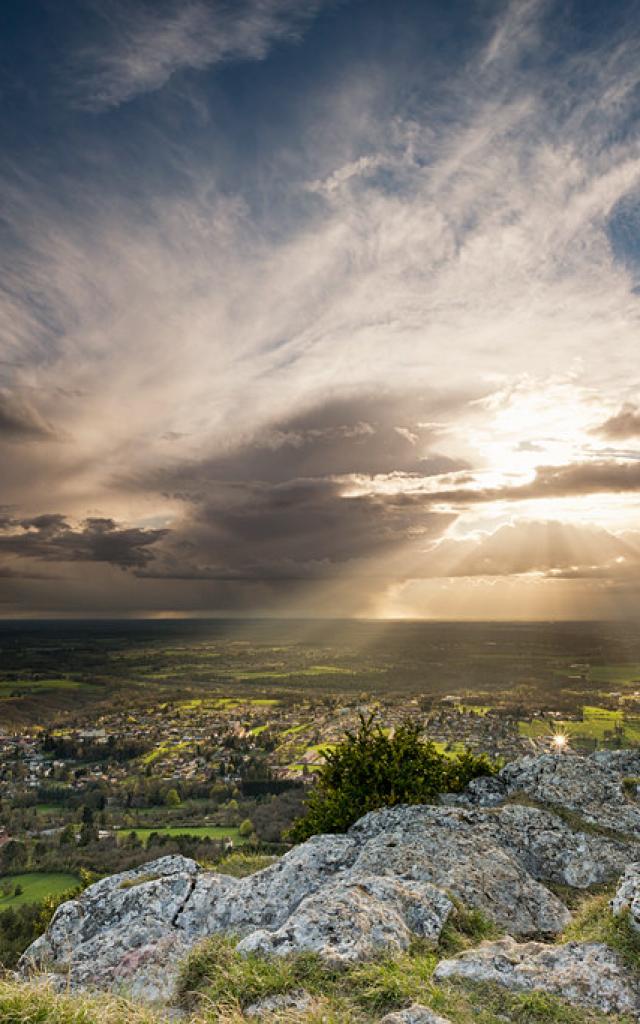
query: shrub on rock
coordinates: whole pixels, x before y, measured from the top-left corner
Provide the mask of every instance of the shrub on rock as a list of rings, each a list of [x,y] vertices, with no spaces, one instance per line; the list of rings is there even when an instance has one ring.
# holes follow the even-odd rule
[[[478,776],[495,774],[499,766],[486,755],[476,756],[467,751],[452,757],[440,752],[433,742],[422,739],[420,723],[406,722],[389,736],[371,718],[361,717],[359,730],[346,733],[344,740],[333,749],[325,752],[326,762],[319,771],[317,781],[307,800],[307,814],[295,822],[287,835],[294,841],[300,842],[315,834],[344,832],[367,812],[385,806],[432,803],[444,792],[461,792],[470,781]]]

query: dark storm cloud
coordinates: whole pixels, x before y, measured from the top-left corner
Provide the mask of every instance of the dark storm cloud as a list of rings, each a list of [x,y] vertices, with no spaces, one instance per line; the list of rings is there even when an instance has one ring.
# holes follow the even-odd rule
[[[52,513],[24,519],[14,519],[5,515],[0,520],[0,554],[20,558],[31,558],[46,561],[71,562],[104,562],[126,569],[142,568],[154,557],[151,549],[168,531],[119,527],[114,520],[106,518],[88,518],[77,529],[70,525],[63,515]]]
[[[402,494],[363,494],[355,479],[396,474],[425,477],[464,468],[468,464],[428,451],[439,431],[433,416],[449,411],[452,403],[459,407],[465,399],[383,395],[331,399],[301,413],[273,422],[226,454],[155,474],[141,486],[157,488],[186,502],[187,512],[161,547],[162,554],[144,574],[182,578],[249,579],[315,579],[345,571],[359,572],[360,563],[387,556],[416,538],[439,536],[453,517],[425,509],[423,498]]]
[[[332,399],[291,417],[273,422],[229,452],[190,465],[186,464],[171,473],[161,472],[153,483],[161,482],[163,489],[174,489],[183,493],[206,494],[207,486],[216,481],[284,483],[301,478],[322,478],[353,474],[375,475],[397,472],[431,476],[468,468],[468,463],[429,450],[439,431],[433,416],[461,409],[468,396],[456,395],[445,398],[434,395],[424,397],[408,394],[401,397],[384,395]]]
[[[640,408],[632,403],[625,403],[617,414],[608,419],[593,432],[610,440],[623,440],[635,437],[640,437]]]
[[[337,482],[307,479],[272,485],[256,483],[238,484],[193,507],[190,514],[172,534],[163,548],[163,556],[145,575],[191,578],[272,580],[322,578],[348,569],[357,572],[359,564],[373,558],[383,559],[413,539],[438,537],[454,517],[447,514],[426,512],[421,500],[403,495],[351,495]]]
[[[0,440],[17,441],[41,441],[55,438],[55,431],[40,415],[34,407],[25,399],[10,393],[6,390],[0,390]]]

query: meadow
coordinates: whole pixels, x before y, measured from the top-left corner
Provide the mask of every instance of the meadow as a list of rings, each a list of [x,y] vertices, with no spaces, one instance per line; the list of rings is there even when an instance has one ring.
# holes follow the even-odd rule
[[[196,838],[205,838],[222,840],[229,839],[233,841],[234,846],[246,844],[246,839],[240,836],[238,828],[222,826],[159,826],[155,827],[133,828],[134,829],[125,828],[119,829],[117,833],[119,842],[124,842],[133,831],[139,840],[146,846],[149,838],[152,834],[175,837],[180,836],[188,836]]]
[[[36,904],[51,896],[57,897],[75,889],[80,885],[80,880],[76,875],[69,873],[49,872],[35,873],[37,872],[26,873],[0,877],[0,911],[13,907],[29,904]],[[8,894],[3,893],[6,888],[10,890]],[[16,887],[21,891],[15,894]]]

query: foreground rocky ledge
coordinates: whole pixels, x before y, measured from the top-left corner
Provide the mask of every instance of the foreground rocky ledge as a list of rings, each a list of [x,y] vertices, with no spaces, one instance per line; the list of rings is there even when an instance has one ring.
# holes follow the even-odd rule
[[[639,983],[607,947],[597,943],[551,945],[527,940],[553,939],[569,924],[571,912],[550,886],[584,889],[624,876],[611,910],[640,923],[640,805],[626,792],[624,777],[640,775],[639,752],[602,752],[587,758],[571,755],[528,757],[506,766],[497,777],[475,780],[466,792],[440,806],[395,807],[367,814],[346,835],[313,837],[258,874],[241,879],[201,870],[194,861],[181,857],[167,857],[101,881],[58,909],[46,933],[26,951],[19,966],[23,974],[42,969],[62,986],[119,990],[150,1001],[170,998],[179,961],[200,939],[220,932],[238,935],[238,951],[277,955],[310,951],[336,965],[366,959],[381,951],[404,951],[416,936],[436,942],[457,903],[480,911],[509,937],[439,964],[436,977],[489,980],[519,992],[539,988],[608,1012],[640,1013]]]

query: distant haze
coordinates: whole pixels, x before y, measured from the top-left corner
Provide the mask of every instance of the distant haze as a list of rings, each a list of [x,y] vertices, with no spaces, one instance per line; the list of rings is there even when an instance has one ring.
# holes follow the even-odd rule
[[[258,616],[471,619],[628,619],[640,608],[640,6],[637,0],[496,0],[103,0],[4,0],[0,10],[0,119],[0,616]]]

